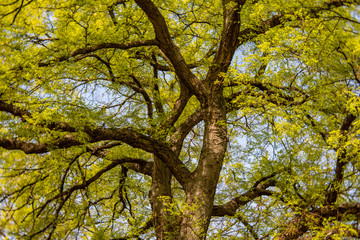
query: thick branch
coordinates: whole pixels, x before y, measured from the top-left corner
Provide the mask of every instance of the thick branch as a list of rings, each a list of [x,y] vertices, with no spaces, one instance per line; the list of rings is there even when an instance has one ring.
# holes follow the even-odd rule
[[[237,50],[239,40],[240,20],[240,11],[246,0],[236,0],[234,5],[234,1],[228,0],[223,0],[224,16],[224,22],[223,31],[221,35],[220,44],[217,50],[213,61],[206,78],[206,82],[215,82],[218,78],[220,73],[226,72],[233,58],[236,48]]]
[[[143,150],[154,154],[166,164],[172,173],[182,186],[185,186],[189,178],[190,172],[187,168],[171,149],[171,148],[164,143],[161,143],[154,139],[150,137],[132,130],[128,128],[112,129],[105,129],[99,128],[94,130],[88,129],[84,131],[91,137],[92,141],[114,140],[118,140],[123,142],[135,148],[139,148]]]
[[[251,40],[260,34],[265,33],[268,29],[273,28],[280,25],[283,16],[282,14],[278,14],[273,16],[267,20],[262,22],[261,23],[259,26],[251,28],[247,28],[239,32],[239,43],[238,41],[239,46],[240,46],[247,42]]]
[[[179,152],[181,149],[183,142],[183,141],[188,134],[194,126],[196,126],[202,119],[203,121],[203,111],[199,110],[197,110],[191,115],[176,129],[172,135],[171,134],[170,140],[174,146],[173,147],[173,148],[175,152]]]
[[[192,73],[185,61],[180,51],[173,41],[171,37],[165,20],[159,10],[151,0],[136,0],[136,2],[145,13],[154,27],[155,34],[158,41],[158,45],[163,52],[171,62],[179,79],[188,87],[188,89],[194,92],[194,94],[201,97],[204,92],[203,85],[199,79]]]
[[[39,67],[50,66],[55,63],[65,61],[73,57],[81,56],[87,54],[95,52],[99,50],[106,49],[117,49],[124,50],[133,48],[137,47],[148,46],[154,46],[158,44],[159,43],[155,40],[142,40],[140,41],[136,41],[128,43],[102,43],[88,47],[83,48],[79,49],[73,51],[68,55],[53,59],[53,60],[46,62],[41,62],[37,65],[41,66]]]
[[[269,180],[260,184],[241,195],[240,196],[233,199],[223,205],[214,205],[213,207],[212,216],[226,216],[224,215],[234,216],[238,208],[245,205],[254,199],[261,196],[267,196],[272,195],[272,192],[267,190],[266,189],[271,186],[275,186],[276,182],[275,180]]]
[[[93,129],[90,127],[85,126],[84,131],[90,138],[89,142],[95,142],[107,140],[116,140],[124,142],[136,148],[139,148],[154,154],[167,164],[172,173],[180,183],[184,186],[191,172],[187,168],[175,154],[170,147],[153,139],[148,136],[136,132],[128,128],[114,129],[107,129],[101,128]],[[66,148],[83,144],[77,140],[70,134],[54,142],[50,143],[34,143],[11,139],[0,138],[0,147],[10,150],[18,149],[23,151],[28,154],[33,153],[44,153],[56,148]],[[51,122],[45,126],[51,129],[61,130],[71,132],[76,132],[76,129],[65,123],[61,123]],[[15,112],[20,116],[24,116],[21,114],[30,114],[26,111],[22,110],[15,110],[14,106],[6,104],[2,104],[11,112]],[[183,104],[180,103],[179,110],[183,109]],[[174,119],[178,119],[176,113]]]
[[[30,112],[25,109],[18,107],[13,104],[9,103],[7,103],[4,101],[0,101],[0,111],[6,112],[11,114],[14,116],[20,117],[25,122],[27,117],[31,118],[32,116]],[[68,124],[63,122],[58,122],[46,121],[38,124],[42,126],[46,127],[52,130],[59,130],[69,132],[76,132],[76,129]],[[17,149],[19,148],[15,148],[13,149]]]
[[[156,155],[160,159],[167,164],[172,173],[182,186],[185,186],[191,172],[187,168],[171,149],[171,148],[164,143],[161,143],[154,139],[146,135],[139,133],[128,128],[110,129],[101,128],[93,129],[89,127],[85,127],[84,132],[87,133],[90,138],[90,142],[96,142],[108,140],[116,140],[121,141],[135,148],[139,148],[143,150]],[[82,144],[82,143],[76,140],[73,136],[69,134],[57,141],[49,144],[43,143],[38,144],[16,140],[0,138],[0,147],[11,150],[15,149],[22,150],[26,153],[44,153],[49,151],[55,147],[60,148],[65,148]]]
[[[143,160],[144,161],[140,161],[131,163],[127,163],[125,164],[126,168],[130,169],[134,171],[151,177],[152,176],[153,168],[154,163]]]
[[[346,134],[349,130],[352,124],[356,118],[357,117],[353,114],[348,114],[350,115],[347,115],[343,122],[343,124],[342,124],[340,129],[343,134]]]
[[[17,140],[14,139],[0,138],[0,147],[2,147],[9,150],[21,150],[27,154],[30,154],[35,153],[37,154],[41,153],[45,153],[55,148],[69,148],[69,147],[78,145],[83,144],[77,140],[71,135],[67,135],[54,142],[50,143],[34,143]]]
[[[29,112],[25,110],[15,106],[12,104],[7,103],[4,101],[0,101],[0,111],[7,112],[15,116],[20,117],[21,117],[22,120],[25,121],[25,117],[31,117],[30,112]]]
[[[124,165],[125,167],[134,171],[145,175],[152,176],[153,164],[155,163],[140,159],[135,159],[129,158]],[[91,148],[87,147],[87,151],[91,153],[91,154],[95,156],[105,158],[108,153],[109,152],[104,149],[108,149],[111,148],[115,146],[121,145],[121,143],[117,142],[108,142],[110,143],[105,143],[97,147]],[[121,159],[115,159],[114,162],[121,161]]]

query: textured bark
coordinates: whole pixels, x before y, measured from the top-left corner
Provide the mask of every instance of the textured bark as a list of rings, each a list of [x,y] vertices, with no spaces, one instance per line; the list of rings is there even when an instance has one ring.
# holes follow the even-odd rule
[[[226,109],[222,91],[222,82],[223,78],[219,73],[226,72],[230,64],[238,43],[238,38],[240,23],[240,17],[239,12],[241,7],[246,1],[237,1],[235,5],[231,5],[228,1],[223,1],[224,11],[224,29],[221,37],[221,41],[216,53],[212,64],[205,80],[206,90],[206,94],[204,98],[199,98],[204,115],[204,119],[205,127],[203,139],[203,144],[197,168],[193,173],[191,181],[186,187],[186,201],[188,209],[185,210],[180,227],[180,234],[178,239],[205,239],[210,222],[213,206],[213,201],[219,176],[225,155],[227,144]]]
[[[186,192],[186,202],[189,209],[185,210],[184,215],[181,222],[179,239],[205,239],[207,230],[210,222],[212,211],[215,192],[227,146],[227,129],[225,124],[226,118],[225,104],[220,94],[213,98],[205,112],[205,125],[203,145],[199,161],[198,166],[192,176],[191,182],[185,190]]]
[[[158,240],[169,239],[169,232],[170,234],[174,231],[173,228],[175,227],[173,222],[171,222],[171,213],[168,208],[167,204],[171,202],[172,195],[171,194],[171,173],[166,164],[156,157],[154,157],[154,164],[152,178],[152,184],[151,189],[149,195],[152,208],[155,225],[155,229],[156,235]]]

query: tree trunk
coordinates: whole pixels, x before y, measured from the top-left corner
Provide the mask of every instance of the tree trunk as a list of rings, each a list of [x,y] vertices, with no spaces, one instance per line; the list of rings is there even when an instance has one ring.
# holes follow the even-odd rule
[[[149,194],[155,225],[155,231],[157,239],[160,240],[169,239],[168,235],[172,233],[174,227],[171,221],[171,213],[166,210],[167,203],[171,202],[172,195],[171,192],[171,175],[170,171],[162,161],[158,158],[154,156],[154,164],[152,178],[152,186]]]
[[[179,239],[206,239],[206,235],[210,222],[212,211],[215,192],[227,146],[227,137],[226,116],[224,100],[219,89],[207,102],[205,110],[205,125],[203,145],[198,166],[192,176],[191,182],[185,190],[186,192],[186,209],[184,212],[181,223]]]

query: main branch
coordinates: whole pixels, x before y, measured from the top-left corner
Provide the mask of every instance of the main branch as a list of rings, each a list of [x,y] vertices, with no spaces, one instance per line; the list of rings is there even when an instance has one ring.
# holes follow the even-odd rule
[[[186,63],[184,58],[181,53],[179,49],[175,44],[172,39],[166,23],[165,19],[159,10],[151,0],[135,0],[136,2],[145,13],[154,27],[155,34],[157,39],[159,43],[159,47],[171,62],[179,79],[187,86],[189,90],[193,92],[195,95],[201,99],[204,93],[204,87],[200,80],[192,73],[189,67]]]

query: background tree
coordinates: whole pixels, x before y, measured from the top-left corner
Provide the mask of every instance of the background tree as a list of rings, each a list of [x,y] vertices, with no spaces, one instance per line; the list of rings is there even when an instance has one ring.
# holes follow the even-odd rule
[[[334,239],[339,236],[360,237],[359,167],[359,50],[359,0],[263,0],[211,1],[89,0],[85,1],[5,0],[0,5],[0,55],[1,181],[0,196],[1,236],[25,239],[160,239]]]

